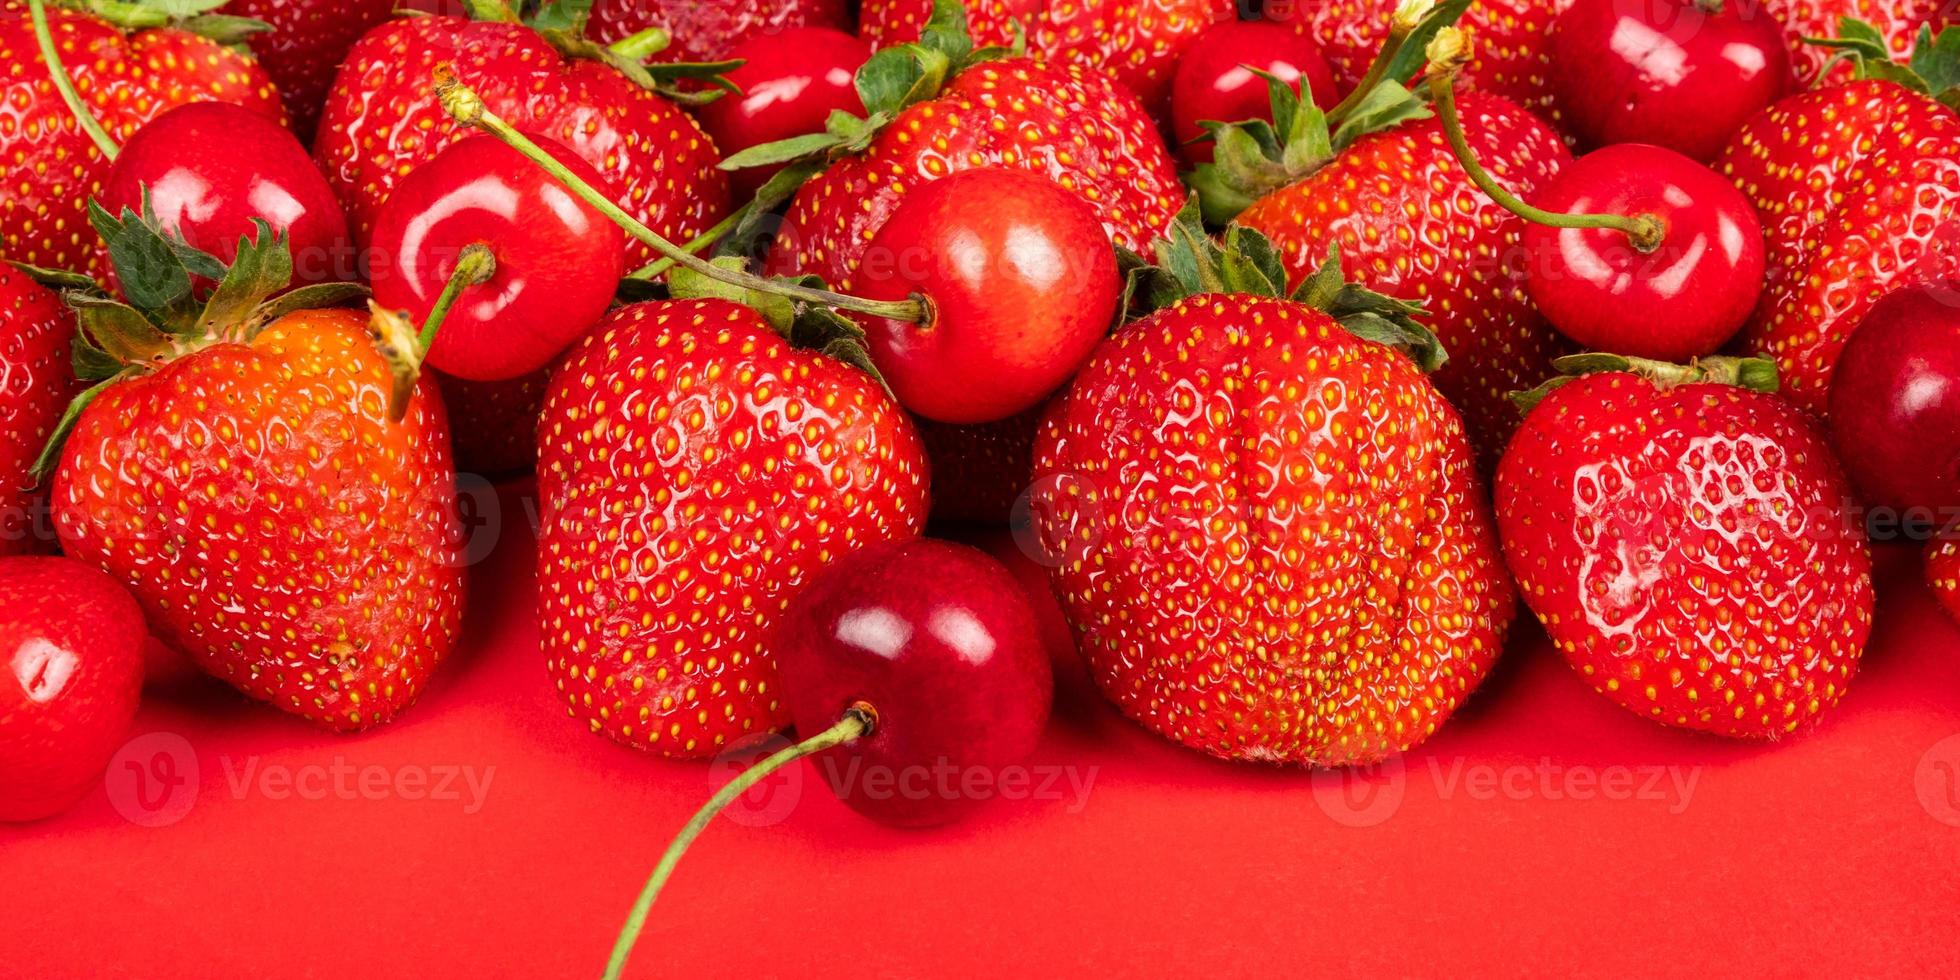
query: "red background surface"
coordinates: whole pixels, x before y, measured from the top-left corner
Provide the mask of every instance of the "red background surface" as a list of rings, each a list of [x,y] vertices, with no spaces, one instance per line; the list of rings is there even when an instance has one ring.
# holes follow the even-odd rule
[[[1356,779],[1225,765],[1158,740],[1123,720],[1074,674],[1063,674],[1052,730],[1031,765],[1095,774],[1087,800],[995,801],[950,830],[886,831],[842,807],[802,768],[745,811],[754,827],[721,820],[697,843],[654,912],[632,971],[640,976],[885,976],[1008,971],[1148,975],[1200,972],[1703,974],[1953,972],[1960,963],[1960,637],[1921,587],[1911,554],[1883,555],[1877,634],[1845,702],[1805,739],[1772,747],[1731,744],[1649,725],[1590,692],[1527,624],[1483,689],[1439,735],[1395,766]],[[648,759],[589,734],[567,718],[545,676],[532,623],[531,540],[520,518],[474,575],[470,636],[421,704],[389,728],[355,738],[319,733],[191,674],[153,683],[134,734],[174,733],[198,776],[166,795],[151,751],[149,801],[181,819],[157,828],[130,822],[117,807],[147,819],[132,769],[53,822],[0,830],[0,975],[24,977],[409,976],[594,976],[652,860],[712,786],[709,766]],[[437,779],[466,765],[490,781],[476,813],[460,780],[446,800],[360,785],[361,771]],[[264,780],[269,771],[299,774],[312,799]]]

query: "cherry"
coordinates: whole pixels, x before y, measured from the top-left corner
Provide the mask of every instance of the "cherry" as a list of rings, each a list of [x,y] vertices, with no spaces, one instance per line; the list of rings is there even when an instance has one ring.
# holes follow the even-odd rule
[[[724,786],[674,840],[640,896],[616,944],[606,977],[618,977],[661,887],[686,848],[721,808],[773,771],[801,757],[819,755],[830,787],[850,806],[876,821],[905,828],[951,822],[980,801],[963,787],[982,777],[991,780],[1029,754],[1039,739],[1051,709],[1053,682],[1050,661],[1026,594],[1012,573],[982,551],[948,542],[914,539],[874,545],[844,557],[819,571],[791,600],[773,635],[783,692],[804,742],[777,753]]]
[[[1171,97],[1172,132],[1181,155],[1192,165],[1212,161],[1213,147],[1200,121],[1239,122],[1254,119],[1272,120],[1268,82],[1251,69],[1267,72],[1300,93],[1303,81],[1312,102],[1325,109],[1334,106],[1337,96],[1335,80],[1316,43],[1308,35],[1277,21],[1219,21],[1201,33],[1181,57],[1174,76]]]
[[[1960,281],[1948,280],[1903,287],[1884,296],[1868,310],[1836,361],[1829,391],[1829,426],[1842,463],[1869,503],[1901,511],[1926,507],[1936,519],[1960,506]]]
[[[101,571],[71,559],[48,557],[0,558],[0,707],[0,821],[33,821],[64,812],[98,783],[109,760],[125,741],[140,698],[147,634],[140,606],[122,587]]]
[[[1555,20],[1550,42],[1552,87],[1569,128],[1589,145],[1634,142],[1664,146],[1700,161],[1713,160],[1739,126],[1782,96],[1795,82],[1782,27],[1776,17],[1761,3],[1708,0],[1578,0]]]
[[[227,103],[205,102],[174,108],[141,127],[116,154],[97,199],[114,216],[126,209],[141,212],[145,191],[161,228],[228,265],[235,259],[240,239],[255,237],[254,220],[263,220],[275,231],[289,235],[295,285],[359,279],[345,212],[305,148],[290,131],[252,111]]]
[[[370,259],[375,302],[425,322],[423,342],[430,365],[448,374],[471,381],[500,381],[541,370],[607,311],[625,269],[624,236],[618,227],[516,151],[487,135],[470,135],[448,147],[400,183],[377,216]],[[563,145],[543,137],[531,137],[562,164],[590,183],[603,183],[597,172]]]
[[[855,84],[855,72],[872,55],[870,44],[849,33],[827,27],[802,27],[751,36],[732,49],[728,58],[746,62],[724,76],[742,92],[717,99],[699,110],[698,116],[724,157],[745,149],[800,135],[822,133],[833,110],[862,116],[865,111]],[[738,200],[751,197],[782,165],[734,170],[731,182]]]
[[[872,358],[902,405],[927,418],[950,423],[982,423],[1007,418],[1031,407],[1070,379],[1103,338],[1116,315],[1120,288],[1113,247],[1099,219],[1083,200],[1043,175],[1012,169],[986,168],[963,171],[911,189],[873,238],[856,274],[858,295],[892,301],[919,294],[928,302],[928,318],[921,322],[866,317]]]
[[[1538,191],[1538,206],[1527,204],[1496,182],[1478,163],[1465,138],[1454,100],[1454,78],[1468,58],[1461,31],[1444,27],[1430,44],[1428,86],[1446,137],[1470,178],[1495,201],[1530,222],[1522,238],[1529,260],[1525,288],[1541,312],[1560,331],[1586,347],[1654,360],[1683,361],[1713,352],[1741,327],[1761,293],[1765,262],[1761,222],[1752,205],[1723,177],[1675,151],[1646,144],[1616,144],[1579,158]]]

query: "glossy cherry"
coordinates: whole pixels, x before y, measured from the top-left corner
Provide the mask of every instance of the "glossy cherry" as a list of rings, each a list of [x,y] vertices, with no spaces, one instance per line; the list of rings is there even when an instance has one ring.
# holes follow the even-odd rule
[[[472,135],[451,145],[399,184],[377,216],[370,258],[374,297],[384,308],[404,310],[419,323],[429,318],[470,246],[486,247],[495,264],[487,279],[467,278],[428,349],[427,363],[450,375],[479,382],[516,378],[543,368],[606,312],[625,270],[624,235],[615,224],[514,150],[489,135]],[[532,138],[556,159],[595,187],[605,183],[594,170],[561,144],[543,137]]]
[[[1192,165],[1211,161],[1214,148],[1200,123],[1204,121],[1233,122],[1272,118],[1268,82],[1250,69],[1268,72],[1300,92],[1303,82],[1314,104],[1329,109],[1339,100],[1333,73],[1311,37],[1279,21],[1229,21],[1218,22],[1201,33],[1181,57],[1173,79],[1171,102],[1172,131],[1180,154]]]
[[[724,157],[748,148],[800,135],[823,132],[831,112],[841,110],[861,117],[865,111],[855,84],[855,72],[872,55],[870,44],[849,33],[826,27],[798,27],[776,33],[758,33],[735,46],[728,57],[745,62],[724,77],[740,88],[741,95],[726,95],[703,107],[697,115]],[[738,200],[753,197],[757,189],[781,167],[777,165],[734,170],[731,183]]]
[[[1534,196],[1537,207],[1560,214],[1634,215],[1658,226],[1658,242],[1646,249],[1625,231],[1611,228],[1577,228],[1531,223],[1522,237],[1530,259],[1526,287],[1535,305],[1562,333],[1586,347],[1657,360],[1682,361],[1714,352],[1739,329],[1756,304],[1763,282],[1765,255],[1760,219],[1747,199],[1726,179],[1678,152],[1646,144],[1619,144],[1577,158]]]
[[[917,294],[929,303],[929,317],[917,323],[874,317],[865,319],[873,359],[903,406],[930,419],[951,423],[979,423],[1002,419],[1028,409],[1070,379],[1106,333],[1115,316],[1120,287],[1113,249],[1102,224],[1084,200],[1044,176],[1020,170],[984,168],[961,172],[911,189],[871,241],[857,273],[855,294],[874,300],[901,300]]]
[[[1041,736],[1053,704],[1052,666],[1029,597],[1012,572],[982,551],[950,542],[915,538],[874,545],[832,561],[792,597],[771,637],[785,698],[802,741],[776,753],[727,783],[693,818],[663,855],[617,940],[605,977],[619,977],[656,898],[686,848],[722,808],[769,773],[808,755],[844,802],[872,819],[894,826],[923,828],[953,821],[990,795],[1004,769],[1025,760]]]
[[[147,634],[140,606],[123,588],[101,571],[71,559],[48,557],[0,558],[0,821],[34,821],[68,809],[101,780],[106,764],[125,741],[139,701]]]
[[[140,209],[144,188],[162,228],[229,265],[235,257],[240,239],[255,237],[255,218],[289,236],[296,284],[358,280],[359,274],[345,213],[306,149],[290,131],[254,112],[229,103],[205,102],[175,108],[140,128],[118,152],[97,199],[111,214]]]
[[[1789,91],[1795,82],[1782,26],[1768,7],[1752,0],[1578,0],[1555,20],[1550,43],[1553,86],[1565,123],[1582,142],[1594,146],[1635,141],[1664,146],[1701,161],[1712,160],[1739,126]]]
[[[1870,504],[1899,511],[1924,507],[1943,523],[1960,504],[1960,281],[1947,280],[1903,287],[1874,303],[1844,347],[1833,371],[1829,396],[1829,421],[1832,437],[1846,471]]]

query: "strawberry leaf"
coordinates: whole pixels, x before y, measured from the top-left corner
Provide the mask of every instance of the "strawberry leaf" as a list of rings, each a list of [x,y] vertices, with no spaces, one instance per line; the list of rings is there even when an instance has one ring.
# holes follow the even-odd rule
[[[93,278],[83,273],[67,270],[42,267],[18,261],[0,260],[11,266],[41,285],[58,290],[67,290],[71,289],[88,290],[96,288],[97,284]]]
[[[224,46],[233,47],[243,44],[252,36],[273,31],[272,25],[264,21],[241,16],[212,14],[190,18],[177,25],[181,29],[205,38]]]
[[[253,312],[274,294],[289,285],[292,275],[292,264],[287,238],[275,232],[263,220],[253,219],[256,236],[240,238],[237,257],[186,333],[193,338],[221,337],[236,331],[243,340],[241,327],[251,320]]]
[[[134,306],[145,311],[160,311],[189,296],[192,288],[192,278],[178,252],[163,233],[130,209],[125,208],[120,217],[113,217],[96,202],[90,201],[90,220],[105,244],[122,292]]]
[[[1912,55],[1905,65],[1894,61],[1884,35],[1873,25],[1851,17],[1842,17],[1836,38],[1803,37],[1803,43],[1830,50],[1834,53],[1819,74],[1820,79],[1840,62],[1849,61],[1857,78],[1891,81],[1960,111],[1960,27],[1947,27],[1935,35],[1930,25],[1922,25],[1916,37]]]
[[[252,323],[268,324],[292,313],[307,310],[348,306],[367,300],[371,295],[371,289],[360,283],[337,282],[310,285],[292,289],[261,305],[252,312]]]
[[[172,339],[141,312],[133,307],[104,297],[72,293],[67,299],[76,314],[79,333],[87,338],[95,349],[107,357],[117,371],[131,365],[149,363],[172,349]],[[90,377],[98,377],[92,366]]]

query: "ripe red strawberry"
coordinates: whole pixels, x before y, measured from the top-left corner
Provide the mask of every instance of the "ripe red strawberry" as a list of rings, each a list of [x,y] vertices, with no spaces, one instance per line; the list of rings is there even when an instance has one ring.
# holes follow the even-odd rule
[[[804,185],[789,208],[768,265],[778,273],[813,273],[847,293],[865,248],[911,186],[958,171],[987,166],[1015,167],[1042,173],[1080,194],[1100,215],[1112,239],[1121,247],[1140,248],[1164,231],[1184,198],[1169,151],[1135,98],[1108,79],[1077,67],[1050,68],[1023,57],[975,64],[959,73],[934,97],[905,107],[863,152],[843,158]]]
[[[490,382],[469,381],[432,371],[443,399],[452,434],[454,458],[459,472],[489,477],[532,469],[537,457],[537,424],[551,376],[550,368],[516,378]]]
[[[1118,330],[1049,412],[1037,441],[1035,514],[1056,560],[1051,577],[1099,686],[1127,715],[1168,738],[1225,758],[1328,766],[1374,761],[1423,741],[1478,685],[1502,647],[1514,603],[1470,450],[1456,413],[1403,351],[1354,334],[1319,308],[1271,296],[1198,293],[1194,277],[1180,280],[1186,297]],[[1405,324],[1409,309],[1363,293],[1356,326]],[[1331,264],[1300,294],[1355,299]],[[1261,276],[1268,289],[1286,276],[1275,264]]]
[[[74,317],[57,295],[6,263],[0,261],[0,557],[46,551],[53,541],[38,539],[36,517],[43,499],[31,474],[32,465],[53,432],[76,387],[68,353],[74,333]]]
[[[1928,585],[1939,604],[1953,620],[1960,623],[1960,537],[1947,536],[1934,541],[1926,551],[1926,577]]]
[[[72,560],[49,557],[0,557],[0,649],[7,659],[0,661],[0,821],[32,821],[52,816],[70,807],[100,781],[106,765],[124,742],[138,704],[144,677],[143,651],[148,638],[141,610],[130,596],[104,573]]]
[[[98,296],[76,301],[83,335],[75,357],[95,387],[59,455],[52,496],[55,522],[66,553],[105,569],[135,594],[157,636],[244,693],[325,726],[352,731],[388,721],[415,699],[457,638],[464,580],[447,425],[431,381],[411,390],[402,422],[388,419],[392,375],[361,313],[330,307],[350,286],[304,287],[267,302],[291,277],[286,244],[262,229],[208,300],[191,294],[182,252],[137,220],[112,229],[132,241],[129,253],[158,257],[147,269],[118,268],[124,292],[149,315]]]
[[[1842,19],[1848,17],[1872,25],[1882,37],[1891,56],[1903,58],[1912,53],[1916,37],[1922,26],[1937,32],[1947,24],[1947,4],[1940,0],[1763,0],[1761,9],[1784,25],[1799,76],[1807,82],[1812,81],[1830,58],[1829,49],[1803,43],[1802,38],[1833,38],[1838,36]],[[1848,76],[1848,70],[1840,68],[1833,77],[1841,81]]]
[[[949,425],[920,419],[919,430],[932,469],[932,518],[934,522],[1007,524],[1017,501],[1032,483],[1032,453],[1042,408],[1038,408],[994,422],[976,425]]]
[[[1014,42],[1013,26],[1017,21],[1025,32],[1028,53],[1054,66],[1076,66],[1113,76],[1137,96],[1148,110],[1162,117],[1167,111],[1171,80],[1182,52],[1210,25],[1236,17],[1235,0],[975,0],[966,7],[971,36],[982,45],[1008,45]],[[860,34],[878,47],[917,41],[931,16],[935,0],[864,0],[860,14]]]
[[[1559,116],[1551,85],[1549,35],[1555,18],[1571,5],[1572,0],[1476,0],[1459,21],[1472,35],[1477,45],[1463,76],[1475,91],[1505,98],[1556,124]],[[1344,89],[1359,83],[1389,33],[1389,17],[1404,0],[1267,0],[1264,16],[1291,22],[1314,38]]]
[[[918,438],[907,418],[869,374],[810,350],[795,349],[756,310],[724,300],[675,300],[622,307],[575,345],[551,382],[540,427],[539,617],[548,667],[574,718],[624,744],[675,757],[708,757],[745,734],[773,731],[789,721],[766,637],[791,596],[817,569],[864,545],[918,534],[927,512],[926,468]]]
[[[0,156],[9,170],[5,194],[0,194],[0,251],[10,259],[39,266],[102,273],[85,205],[100,189],[109,164],[60,97],[37,46],[25,2],[0,0],[0,107]],[[261,67],[217,41],[172,27],[125,31],[99,16],[51,9],[48,20],[58,51],[86,107],[112,138],[125,141],[140,126],[171,108],[196,101],[230,101],[283,121],[278,92]]]
[[[737,44],[758,34],[775,33],[797,27],[817,26],[848,30],[851,22],[846,0],[595,0],[591,6],[589,32],[599,43],[614,43],[647,28],[663,28],[671,35],[671,45],[654,55],[656,61],[711,62],[726,58]]]
[[[1428,115],[1358,138],[1327,160],[1301,168],[1304,176],[1253,201],[1233,220],[1270,238],[1296,283],[1311,273],[1334,247],[1356,280],[1379,292],[1423,303],[1450,360],[1432,379],[1462,412],[1471,439],[1486,463],[1491,463],[1518,420],[1504,394],[1533,385],[1548,373],[1551,359],[1570,347],[1532,306],[1525,291],[1525,254],[1518,244],[1528,224],[1477,189],[1453,155],[1437,119]],[[1508,189],[1528,197],[1572,159],[1557,135],[1535,117],[1503,99],[1466,92],[1457,100],[1472,149],[1491,174]],[[1208,206],[1226,203],[1204,180],[1227,165],[1222,163],[1197,177]]]
[[[1849,511],[1851,492],[1822,434],[1804,413],[1772,394],[1774,373],[1764,360],[1715,359],[1702,371],[1600,354],[1562,360],[1561,369],[1599,372],[1563,382],[1531,409],[1497,472],[1497,513],[1507,561],[1528,603],[1554,643],[1588,682],[1624,708],[1666,724],[1741,738],[1779,738],[1810,724],[1841,698],[1857,667],[1874,612],[1869,547]],[[1734,384],[1698,380],[1717,370]]]
[[[1871,305],[1894,288],[1960,275],[1960,191],[1960,117],[1941,102],[1891,81],[1859,80],[1790,96],[1743,126],[1715,164],[1749,197],[1763,219],[1768,279],[1755,312],[1740,336],[1747,351],[1776,359],[1785,395],[1814,413],[1824,411],[1831,373],[1843,345]]]
[[[489,109],[526,131],[550,136],[578,154],[608,181],[607,195],[668,239],[686,242],[728,212],[728,184],[711,141],[684,110],[604,62],[561,55],[542,34],[520,24],[431,16],[396,20],[374,29],[353,46],[329,96],[315,153],[350,212],[357,238],[365,246],[379,208],[402,177],[469,132],[452,121],[433,95],[432,74],[438,65],[452,65],[457,77],[481,96]],[[653,256],[651,248],[629,242],[629,261],[643,262]]]
[[[399,0],[230,0],[224,12],[261,21],[270,28],[247,39],[260,64],[277,85],[296,134],[305,142],[311,142],[328,90],[350,47],[368,30],[391,18]]]

